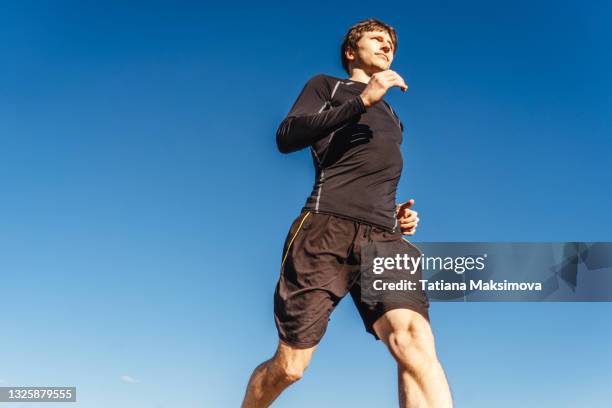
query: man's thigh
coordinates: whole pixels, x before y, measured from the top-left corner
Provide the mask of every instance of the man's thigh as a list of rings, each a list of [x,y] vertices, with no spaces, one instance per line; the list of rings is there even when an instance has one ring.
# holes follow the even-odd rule
[[[362,284],[369,284],[369,280],[357,280],[351,290],[351,295],[363,321],[366,331],[371,334],[377,339],[384,339],[377,333],[384,328],[390,330],[401,326],[405,328],[410,324],[416,324],[420,328],[424,327],[419,323],[426,322],[429,328],[429,301],[427,295],[418,282],[422,279],[422,269],[420,265],[414,273],[403,272],[395,277],[398,279],[409,280],[415,284],[415,289],[406,291],[372,292],[372,288],[362,288]],[[398,255],[402,257],[406,255],[412,258],[418,258],[421,254],[419,249],[402,238],[401,233],[386,232],[375,228],[371,232],[369,241],[362,241],[358,249],[357,258],[365,265],[371,265],[372,256],[389,257],[394,258]],[[369,245],[368,256],[363,249],[365,245]],[[364,294],[367,290],[368,296],[364,299]],[[372,251],[372,244],[376,249]]]
[[[354,222],[325,214],[304,213],[293,224],[287,237],[279,279],[275,290],[274,303],[275,322],[280,340],[289,346],[304,349],[317,345],[325,333],[330,315],[338,303],[348,292],[356,277],[354,268],[348,267],[346,263],[356,228]]]

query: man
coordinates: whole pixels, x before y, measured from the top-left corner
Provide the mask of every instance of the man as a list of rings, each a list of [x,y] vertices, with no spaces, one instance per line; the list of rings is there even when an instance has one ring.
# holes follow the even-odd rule
[[[363,246],[374,241],[403,241],[402,235],[414,235],[419,220],[412,208],[414,200],[395,206],[396,189],[403,165],[400,148],[403,125],[383,97],[392,86],[406,92],[407,86],[400,75],[389,69],[397,48],[396,30],[381,21],[370,19],[355,24],[345,36],[341,49],[342,66],[350,76],[347,80],[319,74],[309,80],[277,132],[278,149],[284,153],[310,147],[316,170],[316,182],[303,210],[291,226],[284,246],[280,276],[274,296],[275,321],[279,336],[279,344],[274,356],[256,368],[250,379],[242,407],[268,407],[285,388],[300,379],[325,331],[330,314],[341,299],[350,292],[368,332],[383,341],[397,362],[400,407],[453,407],[450,392],[442,367],[437,358],[428,312],[429,304],[424,291],[402,304],[365,304],[360,297],[360,265]]]

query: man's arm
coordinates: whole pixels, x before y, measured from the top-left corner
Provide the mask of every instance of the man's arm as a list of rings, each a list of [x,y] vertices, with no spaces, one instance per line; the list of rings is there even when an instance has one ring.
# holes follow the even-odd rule
[[[278,148],[283,154],[296,151],[313,144],[330,133],[342,126],[355,117],[366,112],[366,108],[361,97],[357,95],[338,106],[323,110],[326,102],[330,101],[332,92],[323,75],[317,75],[308,81],[287,116],[282,122],[277,130],[276,139]]]

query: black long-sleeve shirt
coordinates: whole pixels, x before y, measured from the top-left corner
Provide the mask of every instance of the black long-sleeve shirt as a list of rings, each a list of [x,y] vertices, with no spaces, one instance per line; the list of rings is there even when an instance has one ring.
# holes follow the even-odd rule
[[[284,153],[295,151],[310,146],[316,171],[316,178],[312,191],[303,208],[315,212],[328,213],[353,219],[394,231],[398,228],[395,213],[396,191],[403,165],[400,147],[402,140],[403,124],[384,100],[366,109],[359,95],[365,87],[365,83],[342,79],[322,74],[312,77],[306,84],[287,116],[279,126],[276,136],[279,150]]]

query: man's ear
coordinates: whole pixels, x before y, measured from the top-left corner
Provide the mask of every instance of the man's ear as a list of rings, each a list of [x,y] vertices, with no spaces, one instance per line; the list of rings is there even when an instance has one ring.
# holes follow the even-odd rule
[[[355,60],[355,53],[351,48],[347,48],[345,51],[345,56],[347,60],[352,62],[353,61]]]

